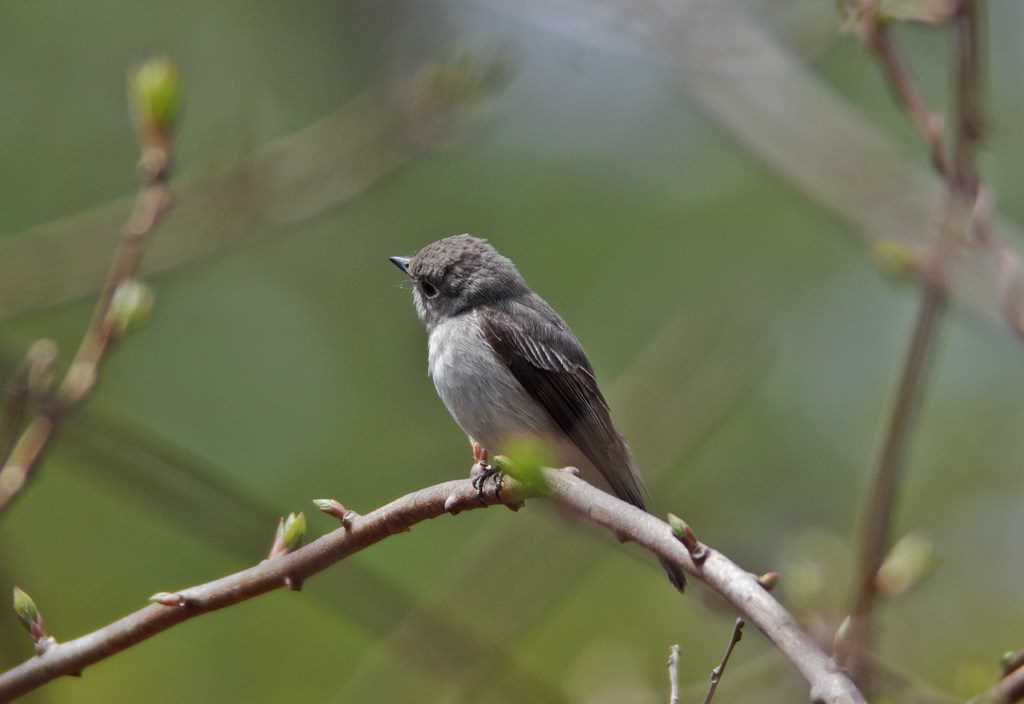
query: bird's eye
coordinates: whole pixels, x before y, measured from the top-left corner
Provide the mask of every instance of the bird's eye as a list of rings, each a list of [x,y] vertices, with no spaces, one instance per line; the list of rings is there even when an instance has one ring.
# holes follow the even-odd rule
[[[437,296],[439,292],[437,288],[432,284],[428,281],[424,280],[420,280],[420,286],[421,290],[425,296],[429,299],[433,299]]]

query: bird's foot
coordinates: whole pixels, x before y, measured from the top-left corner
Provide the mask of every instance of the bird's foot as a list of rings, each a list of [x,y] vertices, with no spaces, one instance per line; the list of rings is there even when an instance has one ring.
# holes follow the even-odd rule
[[[504,482],[504,473],[500,470],[496,469],[485,461],[482,462],[478,461],[473,467],[471,474],[473,487],[477,493],[477,497],[481,504],[486,504],[485,495],[486,484],[489,480],[493,480],[494,490],[494,495],[497,500],[501,500],[501,493]]]

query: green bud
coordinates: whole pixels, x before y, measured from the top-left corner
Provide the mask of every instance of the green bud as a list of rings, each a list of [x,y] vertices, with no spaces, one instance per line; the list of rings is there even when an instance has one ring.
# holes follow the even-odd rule
[[[294,550],[301,546],[306,532],[306,519],[303,512],[296,513],[290,513],[283,523],[282,543],[286,551],[289,552]]]
[[[154,301],[154,295],[151,289],[145,284],[135,279],[126,279],[119,284],[115,290],[108,309],[107,320],[116,336],[121,336],[139,327],[151,318]]]
[[[528,495],[541,495],[547,492],[547,484],[544,474],[544,468],[552,466],[550,449],[539,439],[523,437],[516,440],[506,445],[506,454],[493,457],[491,463],[496,469],[507,474],[520,483]]]
[[[692,531],[686,522],[675,514],[669,513],[667,516],[668,522],[675,537],[681,541],[686,541],[688,534]]]
[[[339,520],[343,519],[347,511],[343,504],[334,499],[314,499],[313,502],[321,512],[334,517]]]
[[[668,523],[674,535],[686,548],[694,561],[699,564],[703,562],[707,556],[707,549],[698,541],[694,532],[687,522],[675,514],[669,513],[667,516]]]
[[[1000,663],[1001,670],[1004,676],[1005,676],[1015,669],[1014,665],[1019,659],[1017,651],[1006,651],[1001,658]]]
[[[899,540],[889,552],[877,574],[876,579],[879,590],[886,595],[893,596],[904,593],[918,584],[927,576],[934,564],[934,547],[931,541],[918,534],[910,533]]]
[[[129,88],[137,121],[144,130],[152,130],[166,138],[172,131],[181,106],[181,82],[178,70],[173,62],[165,58],[150,59],[137,69],[129,80]]]
[[[871,255],[876,264],[883,272],[900,277],[912,277],[920,271],[921,263],[918,254],[910,247],[901,243],[887,240],[873,243],[871,250]]]
[[[15,612],[25,628],[36,638],[42,623],[42,617],[33,599],[25,592],[16,586],[13,589],[13,603]]]

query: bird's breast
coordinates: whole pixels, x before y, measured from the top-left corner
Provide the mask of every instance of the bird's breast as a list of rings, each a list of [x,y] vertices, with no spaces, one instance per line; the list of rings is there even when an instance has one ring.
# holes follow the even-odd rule
[[[552,421],[544,409],[530,397],[483,337],[476,313],[471,312],[439,323],[429,334],[428,371],[441,399],[462,430],[493,453],[498,453],[504,441],[513,435],[550,433]]]

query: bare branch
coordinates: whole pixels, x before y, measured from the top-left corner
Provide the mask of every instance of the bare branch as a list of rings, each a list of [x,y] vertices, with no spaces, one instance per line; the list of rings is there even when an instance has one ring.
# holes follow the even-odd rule
[[[730,657],[735,647],[742,637],[742,630],[745,624],[742,618],[738,618],[735,623],[730,640],[724,655],[719,665],[714,668],[711,674],[710,685],[704,704],[711,704],[712,700],[723,675]]]
[[[499,504],[517,508],[526,497],[520,484],[508,478],[499,500],[489,493],[480,501],[470,479],[446,482],[408,494],[364,516],[353,514],[348,526],[336,529],[302,548],[215,581],[177,591],[166,597],[90,634],[55,646],[43,657],[32,658],[0,676],[0,700],[5,701],[32,690],[56,678],[79,671],[186,620],[239,603],[283,586],[284,578],[306,579],[339,561],[390,536],[405,532],[417,523],[452,512]],[[623,535],[659,557],[674,562],[723,597],[749,621],[756,625],[797,669],[810,686],[811,702],[826,704],[864,704],[859,691],[781,605],[758,582],[756,577],[710,547],[705,562],[697,566],[666,523],[592,486],[563,470],[543,470],[548,497],[583,518],[608,529],[615,535]]]
[[[115,332],[109,315],[114,294],[121,283],[135,276],[140,267],[148,236],[173,206],[173,198],[167,183],[171,157],[169,140],[144,141],[139,167],[141,183],[133,212],[124,227],[90,322],[56,394],[29,423],[0,466],[0,513],[20,493],[36,468],[65,415],[88,395],[93,388]]]
[[[932,163],[936,171],[943,176],[948,172],[946,150],[943,138],[943,121],[941,116],[929,110],[917,90],[907,69],[901,60],[891,40],[887,25],[878,17],[876,12],[868,11],[865,18],[866,26],[866,44],[875,54],[884,71],[889,85],[925,143],[930,149]]]
[[[969,700],[968,704],[1012,704],[1016,702],[1024,701],[1024,666],[1021,666],[1002,679],[991,689]]]
[[[670,648],[670,654],[667,662],[670,684],[670,696],[669,700],[670,704],[680,704],[679,691],[678,666],[679,660],[679,644],[673,644]]]
[[[988,206],[978,203],[979,181],[975,166],[976,150],[981,138],[981,65],[976,0],[964,0],[956,17],[957,61],[955,70],[957,131],[952,170],[946,162],[940,133],[931,133],[931,119],[897,58],[883,24],[869,7],[867,44],[874,49],[892,86],[925,140],[932,148],[934,167],[947,181],[947,198],[942,227],[924,266],[919,308],[874,478],[862,520],[857,596],[850,616],[848,639],[844,639],[849,650],[851,670],[861,687],[868,687],[871,676],[870,660],[863,655],[873,648],[872,614],[879,596],[877,574],[891,543],[890,530],[912,422],[925,380],[941,314],[947,299],[947,259],[955,248],[966,241],[972,215],[984,221],[973,224],[989,239]]]

